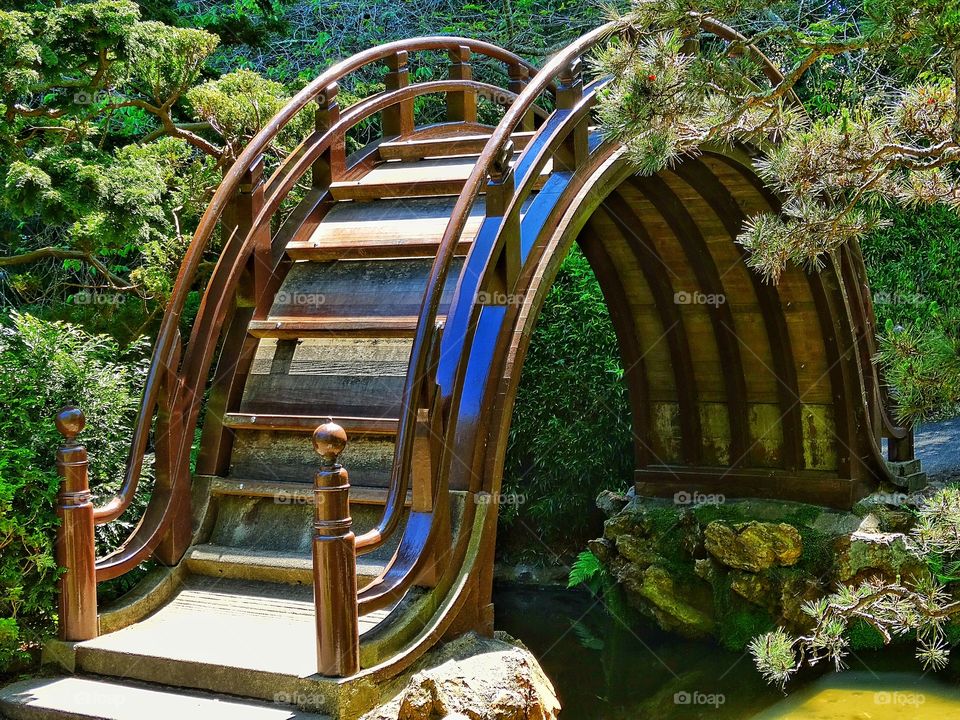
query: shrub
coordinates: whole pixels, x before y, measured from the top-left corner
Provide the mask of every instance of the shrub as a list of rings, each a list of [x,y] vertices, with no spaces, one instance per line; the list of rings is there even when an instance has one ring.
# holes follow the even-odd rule
[[[575,545],[589,529],[596,496],[602,489],[628,486],[634,467],[630,412],[615,332],[600,287],[584,255],[575,246],[564,262],[544,305],[524,364],[511,427],[504,476],[504,492],[519,500],[501,507],[502,524],[508,529],[522,522],[544,540]]]
[[[113,493],[126,465],[131,421],[135,413],[143,378],[142,346],[136,345],[124,352],[107,336],[93,336],[70,324],[43,321],[29,315],[14,313],[0,319],[0,453],[0,655],[0,670],[27,658],[26,650],[54,631],[57,569],[52,548],[57,522],[53,505],[59,484],[54,455],[61,439],[52,420],[62,406],[75,403],[84,410],[88,423],[81,437],[90,454],[91,483],[97,495]],[[116,539],[97,533],[101,553]],[[111,532],[123,531],[112,525]]]
[[[862,244],[880,332],[880,361],[897,407],[898,418],[904,422],[917,422],[955,415],[960,407],[960,312],[960,284],[956,281],[960,262],[960,222],[954,210],[938,205],[914,210],[891,209],[886,212],[892,225],[868,236]]]

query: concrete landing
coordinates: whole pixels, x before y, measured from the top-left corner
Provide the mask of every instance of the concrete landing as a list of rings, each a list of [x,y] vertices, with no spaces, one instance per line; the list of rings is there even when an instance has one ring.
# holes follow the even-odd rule
[[[171,602],[141,622],[76,646],[78,666],[84,669],[124,677],[142,677],[136,665],[144,663],[143,657],[304,677],[316,674],[315,620],[312,587],[196,576],[189,576],[181,590]],[[361,632],[373,626],[387,615],[385,610],[361,618]],[[104,662],[111,655],[113,662]]]
[[[16,683],[0,690],[0,716],[15,720],[142,720],[149,718],[167,718],[179,720],[329,720],[329,716],[300,711],[295,708],[205,693],[175,690],[131,682],[116,682],[87,677],[64,677],[35,679]]]

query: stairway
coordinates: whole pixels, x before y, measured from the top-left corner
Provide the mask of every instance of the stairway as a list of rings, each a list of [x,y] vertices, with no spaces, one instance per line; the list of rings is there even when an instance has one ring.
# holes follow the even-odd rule
[[[309,434],[329,416],[346,429],[350,442],[340,461],[349,470],[352,525],[358,535],[377,523],[382,513],[391,471],[402,389],[426,278],[459,191],[476,159],[456,137],[420,143],[414,152],[383,148],[384,155],[404,154],[378,165],[362,178],[330,188],[336,202],[319,224],[291,241],[285,250],[292,264],[265,317],[251,319],[247,330],[258,342],[239,404],[221,419],[234,435],[228,475],[195,478],[195,539],[179,567],[154,571],[153,577],[114,608],[101,611],[101,637],[78,644],[51,642],[46,655],[76,676],[16,683],[0,694],[0,712],[11,718],[140,718],[146,706],[184,717],[291,718],[353,717],[371,703],[370,690],[354,691],[345,682],[317,676],[311,545],[313,479],[318,463]],[[474,208],[457,252],[460,257],[443,292],[441,316],[446,312],[463,259],[484,217],[482,197]],[[378,576],[396,550],[399,531],[391,542],[357,559],[360,587]],[[361,633],[377,625],[394,606],[361,617]],[[474,136],[466,143],[467,149],[481,148],[485,136]],[[416,588],[401,603],[416,602]]]

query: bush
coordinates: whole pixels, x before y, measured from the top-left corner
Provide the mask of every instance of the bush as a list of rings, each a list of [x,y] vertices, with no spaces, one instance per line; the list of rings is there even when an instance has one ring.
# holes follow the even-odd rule
[[[90,454],[91,483],[97,495],[112,494],[122,476],[129,448],[130,426],[136,411],[145,368],[142,359],[142,346],[136,345],[122,353],[112,338],[90,335],[73,325],[43,321],[29,315],[14,313],[0,319],[0,451],[0,655],[0,671],[28,658],[28,650],[55,630],[57,568],[52,550],[57,522],[53,505],[59,484],[54,455],[61,439],[52,420],[62,406],[76,403],[86,413],[87,425],[81,437]],[[101,553],[116,539],[97,533]],[[115,523],[110,531],[119,532]]]
[[[960,266],[960,220],[952,209],[938,205],[914,210],[890,209],[887,214],[892,221],[890,226],[869,236],[862,245],[880,331],[880,361],[891,388],[899,421],[910,423],[955,416],[960,406],[960,288],[957,277]]]
[[[597,494],[604,488],[626,488],[634,470],[631,417],[617,340],[600,287],[583,253],[575,246],[564,262],[545,303],[524,364],[513,417],[504,475],[504,491],[518,500],[501,506],[501,523],[508,529],[522,522],[545,541],[574,545],[589,531]]]

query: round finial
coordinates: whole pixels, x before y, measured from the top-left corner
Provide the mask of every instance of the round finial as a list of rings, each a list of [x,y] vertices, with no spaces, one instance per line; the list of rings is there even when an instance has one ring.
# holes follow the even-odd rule
[[[63,408],[57,415],[55,419],[56,426],[61,435],[70,441],[74,438],[82,431],[85,426],[85,416],[81,409],[69,406]]]
[[[313,432],[313,443],[316,452],[330,464],[334,464],[339,456],[343,451],[347,443],[347,435],[343,428],[330,419]]]

